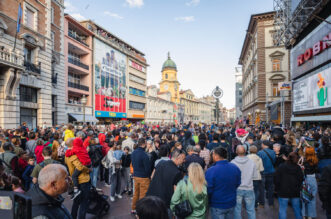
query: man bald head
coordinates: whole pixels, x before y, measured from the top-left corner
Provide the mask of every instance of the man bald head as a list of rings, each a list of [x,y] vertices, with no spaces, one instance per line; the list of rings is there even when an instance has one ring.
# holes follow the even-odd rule
[[[55,198],[60,195],[66,192],[68,188],[68,183],[69,178],[68,177],[68,173],[64,165],[58,164],[48,164],[41,170],[38,176],[38,180],[39,188],[45,192],[48,195]]]
[[[245,156],[246,155],[246,151],[244,146],[240,145],[238,145],[236,149],[236,152],[238,156]]]

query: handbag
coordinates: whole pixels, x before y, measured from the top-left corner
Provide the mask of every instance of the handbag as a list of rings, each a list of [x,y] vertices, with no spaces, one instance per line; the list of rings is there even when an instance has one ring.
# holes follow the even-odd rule
[[[301,199],[305,204],[306,202],[306,204],[310,202],[314,197],[312,193],[311,188],[308,183],[307,184],[306,177],[303,182],[302,188],[300,193]]]
[[[188,189],[187,180],[185,180],[186,188],[186,200],[183,201],[176,205],[175,206],[174,211],[175,209],[175,214],[177,217],[184,218],[192,214],[193,210],[191,205],[188,199]]]

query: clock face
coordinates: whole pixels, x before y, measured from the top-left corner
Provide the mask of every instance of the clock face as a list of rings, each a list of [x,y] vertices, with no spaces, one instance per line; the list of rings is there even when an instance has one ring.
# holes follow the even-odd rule
[[[164,89],[167,90],[168,90],[168,85],[166,85],[168,84],[164,85]]]

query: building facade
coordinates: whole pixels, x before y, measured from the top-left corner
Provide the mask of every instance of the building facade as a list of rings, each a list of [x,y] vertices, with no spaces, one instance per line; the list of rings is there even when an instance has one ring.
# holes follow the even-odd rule
[[[242,68],[240,67],[236,67],[235,70],[235,117],[237,118],[241,118],[242,114]]]
[[[160,92],[157,86],[153,85],[147,87],[147,105],[146,122],[152,124],[174,124],[177,116],[174,116],[175,109],[176,103],[172,102],[171,99],[171,93],[169,92]]]
[[[145,115],[146,95],[146,72],[147,64],[144,54],[127,43],[104,28],[90,20],[81,22],[81,24],[89,30],[94,33],[93,42],[93,92],[94,115],[101,123],[108,123],[114,121],[130,119],[143,119]]]
[[[203,99],[201,98],[197,100],[198,102],[198,108],[199,122],[209,124],[213,123],[212,122],[212,116],[213,106],[209,103]]]
[[[168,58],[164,63],[162,67],[162,79],[160,83],[159,82],[160,88],[160,92],[170,92],[171,94],[171,101],[177,103],[179,103],[180,93],[179,95],[180,89],[180,84],[177,78],[177,67],[175,63],[170,57],[170,53],[168,53]]]
[[[93,79],[92,62],[93,50],[92,46],[93,38],[93,33],[87,29],[72,17],[69,15],[65,15],[64,32],[64,41],[65,63],[66,106],[65,106],[67,121],[72,122],[77,121],[82,123],[85,112],[85,122],[94,122],[95,118],[93,114],[93,94],[92,83]],[[83,105],[82,100],[84,96],[86,100],[85,106]]]
[[[189,89],[187,90],[183,90],[179,92],[180,96],[180,104],[184,106],[185,113],[184,116],[184,123],[192,122],[194,123],[198,123],[199,121],[199,102],[195,97],[195,96],[191,90]]]
[[[16,128],[21,122],[26,122],[29,128],[31,129],[44,125],[49,126],[64,123],[65,88],[64,69],[64,47],[63,43],[64,19],[64,9],[63,0],[21,1],[22,15],[20,30],[17,34],[16,45],[15,50],[13,46],[15,41],[19,3],[18,1],[6,0],[0,1],[0,100],[0,126],[4,128]]]
[[[303,11],[301,7],[293,8],[293,12],[301,16],[307,16],[308,22],[302,27],[297,29],[295,36],[286,40],[292,42],[291,57],[291,71],[293,102],[293,115],[291,120],[296,127],[300,127],[308,128],[313,125],[324,126],[330,126],[331,118],[331,58],[331,32],[330,28],[331,16],[331,1],[323,1],[323,3],[316,2],[316,5],[312,5],[310,11]],[[315,19],[310,19],[317,17],[325,22],[316,22]],[[301,1],[299,3],[304,6],[310,2]]]
[[[275,12],[269,12],[265,13],[252,15],[250,19],[246,36],[244,42],[239,60],[239,64],[242,65],[242,82],[243,99],[242,112],[244,117],[248,118],[251,124],[259,123],[265,121],[280,124],[281,120],[280,102],[281,98],[281,93],[278,87],[280,82],[288,82],[290,78],[289,63],[289,51],[283,46],[276,45],[274,39],[275,33],[274,20]],[[290,95],[288,92],[284,94],[285,98],[285,123],[289,125],[291,114],[291,100]]]

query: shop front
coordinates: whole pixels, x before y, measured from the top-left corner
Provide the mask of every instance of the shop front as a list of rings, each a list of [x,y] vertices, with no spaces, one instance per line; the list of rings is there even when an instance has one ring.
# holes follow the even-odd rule
[[[323,126],[330,126],[331,122],[331,95],[330,93],[331,85],[331,31],[327,22],[323,22],[318,26],[291,50],[291,75],[292,73],[293,115],[290,121],[297,127],[301,126],[308,128],[314,125]],[[331,22],[331,15],[326,19]]]

